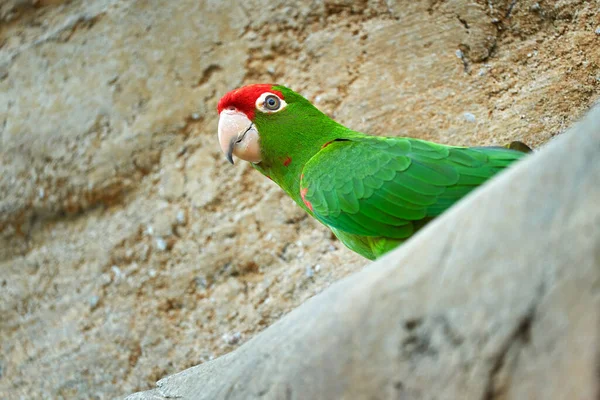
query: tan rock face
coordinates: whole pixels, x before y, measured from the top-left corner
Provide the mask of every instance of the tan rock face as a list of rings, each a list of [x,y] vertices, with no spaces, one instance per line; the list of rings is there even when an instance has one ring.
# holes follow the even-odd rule
[[[229,351],[332,282],[366,263],[342,247],[325,228],[308,219],[279,189],[242,163],[229,166],[216,143],[216,101],[227,90],[251,82],[278,82],[298,90],[345,125],[373,134],[413,136],[447,143],[473,145],[495,144],[517,139],[538,146],[563,130],[598,98],[600,77],[598,1],[517,2],[505,1],[480,2],[344,1],[306,2],[249,1],[237,6],[227,2],[79,0],[24,1],[10,0],[0,5],[0,309],[0,398],[27,397],[104,398],[149,387],[158,378]]]

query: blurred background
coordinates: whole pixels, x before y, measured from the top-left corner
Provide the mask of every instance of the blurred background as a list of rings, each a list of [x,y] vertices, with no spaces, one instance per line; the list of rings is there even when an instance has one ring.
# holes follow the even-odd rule
[[[344,125],[369,134],[416,137],[456,145],[488,145],[520,140],[537,148],[568,127],[587,110],[600,94],[600,1],[429,0],[309,1],[249,0],[242,2],[182,0],[4,0],[0,1],[0,372],[0,398],[60,398],[105,399],[152,387],[159,378],[233,350],[311,296],[368,262],[336,242],[328,230],[306,216],[282,191],[243,162],[231,166],[220,152],[216,137],[218,98],[230,90],[248,83],[278,83],[294,88]]]

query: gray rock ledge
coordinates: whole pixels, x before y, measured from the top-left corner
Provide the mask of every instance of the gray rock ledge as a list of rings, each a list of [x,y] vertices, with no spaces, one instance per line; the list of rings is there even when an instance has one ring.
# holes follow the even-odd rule
[[[418,234],[413,240],[379,261],[338,282],[293,311],[236,350],[217,359],[160,380],[156,389],[129,395],[128,400],[177,398],[184,399],[595,399],[600,395],[600,112],[598,106],[568,132],[480,189]]]

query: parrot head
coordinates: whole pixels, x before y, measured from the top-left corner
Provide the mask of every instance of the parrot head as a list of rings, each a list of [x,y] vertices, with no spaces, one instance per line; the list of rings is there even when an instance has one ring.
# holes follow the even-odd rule
[[[325,116],[307,100],[297,93],[283,86],[270,84],[252,84],[229,92],[222,97],[218,103],[217,110],[219,114],[218,133],[219,144],[228,161],[233,164],[233,154],[239,158],[257,164],[264,160],[265,148],[271,149],[277,147],[272,141],[281,140],[281,135],[288,135],[286,145],[307,138],[297,137],[292,137],[295,133],[294,127],[303,127],[304,136],[308,132],[306,128],[310,121],[322,121]]]
[[[256,113],[272,114],[284,111],[287,104],[281,91],[273,89],[275,85],[265,84],[255,84],[233,90],[222,97],[218,104],[219,121],[218,126],[218,136],[221,149],[226,156],[228,161],[233,164],[233,155],[250,162],[257,163],[261,161],[260,139],[258,130],[255,124]]]

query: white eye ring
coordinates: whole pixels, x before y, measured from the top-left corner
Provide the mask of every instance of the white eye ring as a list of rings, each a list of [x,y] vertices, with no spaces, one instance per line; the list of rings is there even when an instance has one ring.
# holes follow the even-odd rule
[[[288,105],[285,101],[275,94],[268,92],[264,92],[256,101],[256,108],[262,112],[267,113],[273,113],[278,112],[284,109]]]

